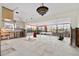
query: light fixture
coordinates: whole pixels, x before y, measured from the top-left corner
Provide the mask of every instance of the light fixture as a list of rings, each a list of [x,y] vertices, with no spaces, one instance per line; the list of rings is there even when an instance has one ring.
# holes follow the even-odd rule
[[[38,7],[36,10],[42,17],[45,13],[46,15],[47,10],[48,12],[48,7],[44,6],[43,2],[42,5],[43,6]]]

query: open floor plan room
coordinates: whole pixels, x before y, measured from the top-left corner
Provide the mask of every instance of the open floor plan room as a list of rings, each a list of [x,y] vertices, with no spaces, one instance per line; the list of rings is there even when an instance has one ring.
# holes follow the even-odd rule
[[[1,56],[79,56],[79,4],[77,3],[65,3],[67,4],[63,3],[0,3],[0,39],[1,47],[0,45],[1,49]]]

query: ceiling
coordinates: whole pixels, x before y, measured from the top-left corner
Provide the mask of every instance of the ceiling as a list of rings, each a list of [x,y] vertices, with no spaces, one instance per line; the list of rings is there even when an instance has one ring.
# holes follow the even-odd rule
[[[21,19],[19,20],[28,21],[34,22],[39,20],[39,18],[45,17],[49,17],[55,15],[68,11],[75,10],[78,8],[79,8],[79,4],[75,3],[45,3],[43,4],[49,8],[49,10],[44,16],[40,16],[36,11],[36,10],[40,5],[41,7],[41,3],[3,3],[5,4],[1,3],[0,5],[3,6],[4,6],[13,10],[14,10],[14,14],[17,10],[19,12],[18,17]],[[16,15],[15,13],[15,16],[17,19]]]

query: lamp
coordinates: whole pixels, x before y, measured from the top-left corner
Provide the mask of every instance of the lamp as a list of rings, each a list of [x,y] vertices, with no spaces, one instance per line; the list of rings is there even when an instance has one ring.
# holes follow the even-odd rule
[[[45,13],[46,15],[47,10],[48,12],[48,7],[44,6],[43,2],[42,5],[43,6],[38,7],[36,10],[42,17]]]

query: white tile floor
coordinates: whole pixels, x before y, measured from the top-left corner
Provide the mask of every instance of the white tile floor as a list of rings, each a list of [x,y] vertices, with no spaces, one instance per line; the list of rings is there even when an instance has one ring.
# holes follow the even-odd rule
[[[26,38],[20,38],[9,40],[7,40],[1,41],[1,52],[2,50],[1,55],[4,56],[69,56],[72,55],[70,56],[74,55],[72,56],[79,55],[79,48],[75,48],[70,46],[69,41],[70,39],[69,38],[65,38],[63,41],[59,41],[58,38],[58,37],[53,36],[41,35],[37,35],[39,36],[35,39],[26,40],[28,39]]]

